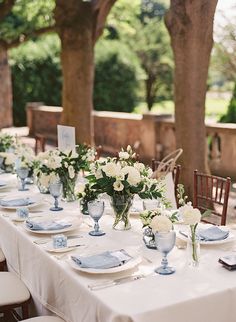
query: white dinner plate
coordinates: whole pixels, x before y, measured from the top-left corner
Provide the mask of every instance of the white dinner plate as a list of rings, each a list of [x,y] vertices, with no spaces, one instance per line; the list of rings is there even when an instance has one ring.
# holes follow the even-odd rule
[[[8,185],[6,181],[0,180],[0,190],[3,189],[9,188],[8,187]]]
[[[235,238],[234,234],[232,233],[228,227],[224,226],[219,226],[220,229],[229,231],[229,234],[227,238],[221,240],[209,241],[200,240],[199,243],[202,245],[215,245],[222,244],[233,241]],[[189,240],[188,239],[188,237],[183,235],[178,231],[181,230],[182,232],[186,232],[187,235],[188,231],[187,227],[182,226],[181,228],[177,230],[177,237],[182,240],[185,241]],[[198,227],[200,228],[204,228],[206,229],[210,227],[212,225],[205,224],[207,225],[201,224],[198,225],[202,225]]]
[[[80,218],[72,216],[61,216],[55,217],[55,215],[51,215],[53,216],[44,217],[36,219],[37,222],[49,220],[62,220],[69,222],[67,223],[71,223],[71,225],[72,226],[61,229],[55,230],[32,230],[25,225],[27,224],[24,224],[23,228],[29,232],[37,234],[55,234],[62,233],[74,230],[78,228],[81,224],[81,222],[82,222]]]
[[[76,270],[87,273],[92,274],[107,274],[116,273],[128,270],[133,268],[139,264],[142,260],[142,258],[141,256],[137,256],[135,257],[134,257],[130,260],[121,266],[116,267],[112,268],[104,269],[83,268],[78,265],[70,258],[68,261],[69,265]]]
[[[27,196],[16,195],[12,196],[9,196],[1,199],[4,201],[18,199],[23,199],[30,198],[30,200],[34,203],[24,206],[6,206],[0,205],[1,208],[12,210],[16,210],[17,208],[24,207],[31,208],[39,206],[43,201],[43,198],[40,196]]]

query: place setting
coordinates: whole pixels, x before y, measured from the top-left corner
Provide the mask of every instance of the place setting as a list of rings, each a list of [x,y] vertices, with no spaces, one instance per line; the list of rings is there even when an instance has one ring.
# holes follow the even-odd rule
[[[20,207],[24,207],[31,208],[36,207],[42,204],[43,200],[44,199],[40,196],[33,196],[27,195],[23,197],[22,197],[19,195],[9,195],[0,199],[0,207],[4,209],[11,210],[15,210]]]

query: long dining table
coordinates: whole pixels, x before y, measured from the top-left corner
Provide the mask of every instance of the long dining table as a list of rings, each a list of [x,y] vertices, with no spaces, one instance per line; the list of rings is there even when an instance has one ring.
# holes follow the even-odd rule
[[[95,237],[89,235],[93,222],[91,218],[81,214],[78,202],[66,203],[59,201],[65,210],[56,213],[49,210],[50,205],[54,202],[50,195],[41,195],[39,204],[35,207],[30,209],[30,216],[37,218],[64,218],[69,215],[79,220],[79,225],[72,231],[65,234],[78,236],[77,242],[82,245],[66,253],[55,253],[47,251],[43,239],[52,237],[50,235],[30,232],[25,228],[24,222],[18,222],[13,220],[16,214],[14,210],[0,208],[0,245],[6,257],[9,270],[15,272],[27,286],[32,296],[32,302],[36,308],[38,315],[54,313],[68,322],[197,322],[235,322],[236,316],[236,271],[227,271],[218,261],[219,257],[236,251],[236,243],[233,237],[229,242],[214,243],[210,245],[201,245],[201,255],[200,264],[198,268],[189,267],[186,262],[187,252],[185,247],[175,247],[168,255],[169,263],[177,270],[174,274],[166,276],[156,274],[154,270],[161,262],[161,254],[156,250],[146,249],[142,239],[142,226],[137,214],[131,215],[132,228],[127,231],[117,231],[112,229],[113,217],[109,207],[100,221],[100,226],[107,233],[103,236]],[[88,254],[97,253],[107,250],[118,250],[120,249],[131,250],[136,252],[140,259],[134,267],[124,271],[108,274],[99,274],[83,272],[72,267],[70,256],[76,254]],[[39,196],[36,186],[30,186],[30,191],[22,192],[17,191],[17,183],[12,175],[4,175],[2,178],[13,180],[9,188],[0,192],[0,196]],[[90,286],[97,283],[131,275],[133,274],[143,274],[143,278],[95,290],[91,290]],[[232,227],[231,234],[236,235]]]

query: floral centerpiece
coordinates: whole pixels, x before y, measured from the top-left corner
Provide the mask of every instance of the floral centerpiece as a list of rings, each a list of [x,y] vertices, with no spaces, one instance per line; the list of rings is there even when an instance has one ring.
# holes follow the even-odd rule
[[[0,133],[0,169],[1,169],[8,172],[12,172],[14,163],[15,161],[15,157],[13,151],[13,149],[15,145],[15,137],[12,136],[8,134],[2,133]]]
[[[197,234],[196,233],[197,227],[199,223],[203,218],[208,216],[210,214],[210,210],[205,211],[202,215],[199,209],[193,207],[191,202],[187,202],[187,196],[184,196],[184,187],[181,183],[178,186],[178,192],[177,196],[179,200],[179,204],[182,206],[179,209],[179,214],[183,221],[184,225],[189,225],[190,229],[189,236],[188,248],[190,253],[190,260],[189,264],[195,267],[199,265],[200,250],[200,246]]]
[[[75,186],[78,172],[81,170],[88,170],[88,162],[94,161],[95,157],[95,153],[93,149],[89,148],[85,145],[77,145],[75,150],[67,151],[51,150],[41,153],[37,156],[37,160],[35,168],[35,174],[41,184],[48,188],[51,181],[57,176],[59,177],[62,183],[63,187],[63,200],[68,201],[73,201],[76,199],[75,192]]]
[[[148,167],[136,160],[136,155],[129,145],[126,150],[121,150],[118,155],[118,157],[112,158],[107,158],[103,160],[99,160],[91,164],[90,169],[90,175],[86,177],[89,180],[91,189],[95,190],[99,193],[105,193],[110,196],[111,202],[115,215],[115,220],[113,226],[114,229],[126,230],[131,228],[129,217],[129,211],[135,194],[136,194],[143,199],[162,198],[163,192],[163,185],[161,185],[159,181],[151,178],[152,170]]]
[[[162,208],[158,208],[154,210],[146,210],[141,213],[140,214],[140,218],[142,222],[144,230],[143,240],[145,244],[148,248],[155,249],[156,247],[154,235],[155,230],[156,231],[168,231],[172,229],[173,227],[173,223],[178,222],[179,218],[178,215],[178,211],[174,212],[166,209],[164,205]]]

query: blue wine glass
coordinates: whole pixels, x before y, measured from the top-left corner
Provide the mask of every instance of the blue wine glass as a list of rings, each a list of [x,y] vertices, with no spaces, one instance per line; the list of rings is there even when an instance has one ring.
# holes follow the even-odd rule
[[[104,201],[97,200],[93,200],[88,202],[88,212],[90,216],[91,216],[95,223],[94,226],[94,230],[89,232],[90,235],[93,236],[100,236],[105,235],[105,232],[104,232],[99,229],[99,225],[98,222],[99,220],[102,216],[104,211],[104,207],[105,207]]]
[[[63,208],[58,206],[58,199],[60,196],[62,192],[62,183],[60,181],[56,181],[51,183],[50,182],[49,189],[50,193],[54,199],[54,206],[49,209],[52,211],[59,211],[63,210]]]
[[[29,173],[29,169],[25,167],[20,167],[16,169],[16,172],[21,181],[21,187],[17,190],[22,191],[26,191],[30,189],[26,188],[25,189],[26,179],[27,178]]]
[[[173,248],[175,244],[176,238],[176,234],[174,230],[167,232],[156,232],[155,235],[155,239],[157,250],[158,250],[162,253],[163,257],[161,262],[161,266],[155,269],[155,272],[159,274],[166,275],[167,275],[171,274],[175,272],[175,268],[168,266],[167,256],[168,254]]]

